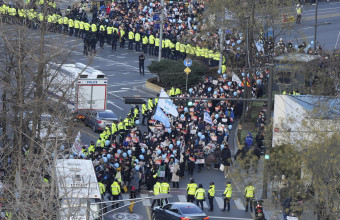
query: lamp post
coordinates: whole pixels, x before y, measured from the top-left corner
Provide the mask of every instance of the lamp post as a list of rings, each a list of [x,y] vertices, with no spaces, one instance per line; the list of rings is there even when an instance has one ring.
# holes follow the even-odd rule
[[[317,31],[317,27],[318,23],[317,23],[318,7],[318,0],[316,0],[315,16],[314,32],[314,52],[316,49]]]
[[[162,46],[163,30],[164,13],[164,0],[161,0],[161,15],[160,24],[159,43],[159,47],[158,62],[160,62],[161,58]]]

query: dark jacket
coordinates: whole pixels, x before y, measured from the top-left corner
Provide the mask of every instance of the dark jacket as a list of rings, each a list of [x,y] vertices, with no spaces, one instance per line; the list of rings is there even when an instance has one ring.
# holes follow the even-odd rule
[[[226,166],[230,166],[231,160],[231,153],[229,148],[227,147],[226,147],[222,149],[221,156],[222,160],[222,164]]]

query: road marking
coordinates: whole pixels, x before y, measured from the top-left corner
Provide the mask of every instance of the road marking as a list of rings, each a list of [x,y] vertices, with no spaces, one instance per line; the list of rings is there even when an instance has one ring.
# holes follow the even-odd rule
[[[114,104],[114,102],[107,100],[107,103],[112,105],[121,110],[122,110],[124,109],[118,106],[119,105]]]
[[[178,195],[178,198],[180,202],[187,202],[187,199],[185,195]]]
[[[123,90],[129,90],[131,88],[120,88]]]
[[[90,133],[81,129],[79,129],[79,131],[84,133],[96,139],[99,138]]]
[[[209,208],[206,201],[203,202],[203,207],[205,208]]]
[[[146,199],[142,201],[143,205],[146,206],[151,206],[150,200],[148,199]],[[148,197],[148,194],[140,194],[141,195],[141,199],[142,198]]]
[[[125,200],[129,199],[129,195],[127,194],[122,194],[123,201],[124,200]],[[124,201],[124,205],[126,205],[130,204],[130,201]]]
[[[297,38],[297,40],[302,39],[302,40],[305,39],[314,38],[314,36],[307,36],[309,37],[305,37]]]
[[[122,59],[126,59],[126,57],[120,56],[116,56],[117,58]]]
[[[232,217],[228,217],[214,216],[209,216],[210,219],[225,219],[240,220],[254,220],[250,218],[242,218]]]
[[[245,207],[240,198],[235,198],[234,201],[237,208],[237,209],[241,210],[245,210]]]
[[[224,206],[224,202],[222,198],[220,197],[215,197],[217,204],[220,209],[221,209],[225,208],[222,206]]]

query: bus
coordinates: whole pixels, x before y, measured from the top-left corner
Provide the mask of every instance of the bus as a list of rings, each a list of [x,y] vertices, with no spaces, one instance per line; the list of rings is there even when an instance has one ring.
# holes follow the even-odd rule
[[[91,160],[77,159],[57,159],[55,168],[56,172],[58,203],[59,207],[57,220],[103,220],[102,206],[100,202],[102,201],[99,187],[94,168]]]

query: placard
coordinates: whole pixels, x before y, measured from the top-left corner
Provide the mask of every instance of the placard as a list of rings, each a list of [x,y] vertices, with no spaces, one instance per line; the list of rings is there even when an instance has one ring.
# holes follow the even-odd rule
[[[191,129],[190,134],[196,134],[197,130],[192,130]]]
[[[197,164],[204,164],[205,163],[205,159],[197,159]]]
[[[214,80],[211,82],[215,85],[219,84],[218,83],[218,80]]]
[[[215,135],[213,136],[211,136],[211,140],[213,141],[217,141],[217,136]]]
[[[193,121],[197,121],[197,116],[193,116],[195,115],[191,116],[191,118]]]

